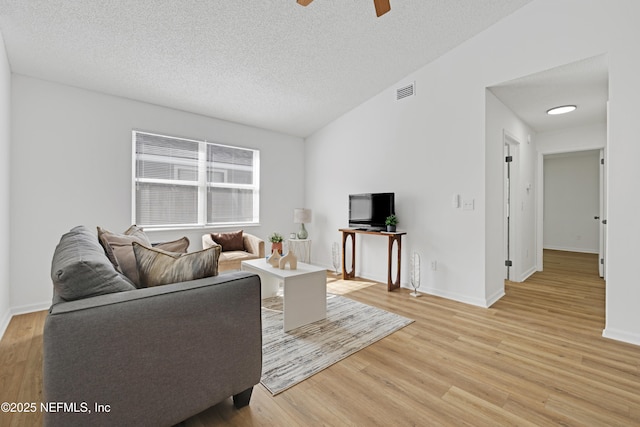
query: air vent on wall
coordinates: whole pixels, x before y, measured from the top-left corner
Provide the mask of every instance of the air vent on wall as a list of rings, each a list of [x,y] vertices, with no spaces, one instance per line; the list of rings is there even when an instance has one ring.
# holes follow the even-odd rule
[[[415,94],[415,82],[409,85],[396,89],[396,100],[400,100],[407,97],[414,96]]]

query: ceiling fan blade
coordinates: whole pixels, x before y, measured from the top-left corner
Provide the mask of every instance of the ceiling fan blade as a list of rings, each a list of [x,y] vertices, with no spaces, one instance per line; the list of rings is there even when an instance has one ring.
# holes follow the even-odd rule
[[[374,0],[374,1],[376,12],[377,17],[379,17],[390,11],[390,0]]]
[[[314,0],[297,0],[297,3],[303,6],[307,6]]]

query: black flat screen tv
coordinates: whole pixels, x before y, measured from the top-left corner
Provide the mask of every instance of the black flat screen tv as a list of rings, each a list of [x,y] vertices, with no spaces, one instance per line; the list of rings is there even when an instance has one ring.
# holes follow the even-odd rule
[[[368,193],[364,194],[355,194],[349,195],[349,228],[363,229],[375,231],[380,231],[386,229],[385,220],[390,215],[395,214],[395,198],[394,193]]]

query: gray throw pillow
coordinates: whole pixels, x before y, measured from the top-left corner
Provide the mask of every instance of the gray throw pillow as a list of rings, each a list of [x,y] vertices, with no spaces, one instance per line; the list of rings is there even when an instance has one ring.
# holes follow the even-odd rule
[[[78,226],[63,235],[54,252],[51,269],[51,277],[56,295],[64,300],[69,301],[99,295],[136,289],[133,284],[117,271],[107,257],[95,234],[83,226]]]
[[[133,250],[135,255],[141,286],[150,287],[214,276],[218,275],[218,259],[222,248],[218,245],[200,251],[183,254],[168,252],[160,249],[147,247],[134,241]]]

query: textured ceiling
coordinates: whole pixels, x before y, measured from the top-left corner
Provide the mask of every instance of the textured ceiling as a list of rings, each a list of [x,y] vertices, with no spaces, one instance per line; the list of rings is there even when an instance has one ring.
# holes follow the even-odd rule
[[[536,131],[542,132],[597,123],[606,122],[606,105],[608,98],[608,69],[606,56],[602,55],[561,66],[489,88],[498,98]],[[546,114],[547,109],[563,105],[576,105],[577,109],[569,114],[551,116]]]
[[[531,0],[391,0],[391,12],[376,19],[373,0],[317,0],[307,7],[301,7],[293,0],[210,0],[204,1],[148,0],[120,0],[104,1],[82,0],[0,0],[0,26],[13,72],[300,136],[306,136],[523,6]]]

